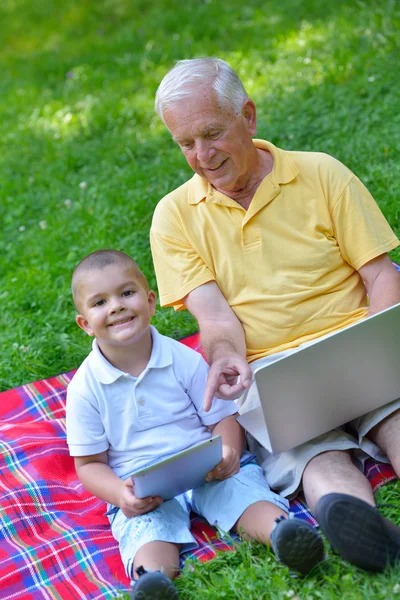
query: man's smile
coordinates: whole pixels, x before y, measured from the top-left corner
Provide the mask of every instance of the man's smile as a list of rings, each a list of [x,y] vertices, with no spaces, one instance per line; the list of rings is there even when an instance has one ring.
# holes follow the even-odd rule
[[[218,170],[222,165],[224,165],[227,159],[225,159],[216,165],[212,167],[207,167],[206,170],[211,171],[213,172]]]

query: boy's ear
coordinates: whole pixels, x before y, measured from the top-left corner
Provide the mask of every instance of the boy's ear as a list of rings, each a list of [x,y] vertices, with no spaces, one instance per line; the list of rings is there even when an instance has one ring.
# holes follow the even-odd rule
[[[94,335],[93,331],[90,326],[87,320],[82,315],[78,314],[75,319],[77,324],[87,335],[92,336]]]
[[[148,298],[149,308],[151,316],[155,316],[154,315],[156,311],[156,295],[154,291],[152,290],[151,289],[148,293]]]

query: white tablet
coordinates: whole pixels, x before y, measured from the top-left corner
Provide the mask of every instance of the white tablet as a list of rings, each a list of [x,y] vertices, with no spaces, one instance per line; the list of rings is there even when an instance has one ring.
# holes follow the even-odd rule
[[[180,494],[204,484],[206,475],[222,460],[222,437],[218,435],[199,443],[169,457],[142,469],[141,469],[131,475],[134,487],[134,493],[137,498],[142,498],[152,496],[159,496],[167,501]]]

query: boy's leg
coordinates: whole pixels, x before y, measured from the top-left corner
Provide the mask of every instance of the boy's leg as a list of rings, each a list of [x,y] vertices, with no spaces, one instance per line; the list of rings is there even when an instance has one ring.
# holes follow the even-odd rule
[[[277,558],[292,570],[304,574],[308,573],[314,566],[324,558],[324,545],[321,537],[313,526],[306,522],[296,518],[288,519],[285,513],[269,502],[256,502],[248,507],[235,524],[234,529],[246,539],[253,539],[271,546]],[[281,514],[274,517],[277,512]]]
[[[179,545],[173,543],[158,541],[154,541],[146,544],[140,548],[135,555],[133,571],[134,579],[139,579],[135,570],[142,566],[146,571],[161,571],[171,579],[173,579],[177,576],[179,569]]]
[[[195,548],[199,546],[190,531],[190,508],[183,495],[172,500],[164,502],[155,510],[144,515],[128,519],[120,510],[116,514],[111,525],[113,535],[118,542],[121,556],[128,578],[137,579],[137,570],[142,566],[141,573],[146,572],[146,579],[148,580],[147,572],[156,572],[163,568],[165,572],[165,579],[176,576],[179,565],[179,552]],[[145,578],[141,575],[134,588],[143,587]]]
[[[218,526],[224,533],[234,529],[246,537],[271,545],[277,557],[292,570],[306,573],[325,556],[322,538],[313,526],[299,519],[287,518],[289,507],[288,501],[271,491],[264,477],[262,469],[257,464],[247,464],[235,475],[223,481],[213,481],[193,491],[192,504],[194,511],[202,515],[213,525]]]
[[[258,501],[248,507],[240,517],[233,527],[234,531],[240,534],[246,539],[253,539],[271,546],[271,535],[276,519],[283,517],[287,517],[287,513],[277,506],[267,501]]]
[[[178,544],[159,541],[154,541],[147,543],[140,547],[135,556],[133,572],[134,580],[131,596],[131,600],[178,600],[179,596],[178,592],[171,580],[177,576],[179,568],[179,552],[180,548]]]

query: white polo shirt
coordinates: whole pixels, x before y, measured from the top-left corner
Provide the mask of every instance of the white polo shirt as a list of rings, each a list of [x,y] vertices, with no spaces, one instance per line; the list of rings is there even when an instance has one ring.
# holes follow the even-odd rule
[[[120,478],[128,477],[135,470],[211,437],[208,427],[235,413],[237,408],[235,403],[214,398],[212,409],[207,413],[202,410],[202,406],[208,371],[208,366],[200,354],[178,342],[159,333],[151,326],[153,345],[150,360],[145,370],[136,378],[112,366],[102,354],[95,339],[91,351],[67,387],[67,440],[71,456],[87,456],[107,451],[109,465]]]

